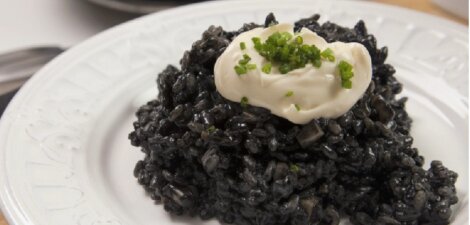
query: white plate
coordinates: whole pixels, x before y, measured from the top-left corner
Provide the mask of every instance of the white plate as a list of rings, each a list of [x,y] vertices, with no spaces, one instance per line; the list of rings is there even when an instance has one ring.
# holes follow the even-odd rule
[[[118,26],[97,36],[70,50],[48,65],[30,80],[15,97],[2,118],[0,126],[0,191],[3,211],[11,225],[139,225],[202,224],[199,220],[175,218],[167,215],[161,205],[156,205],[147,197],[132,175],[134,165],[142,156],[138,149],[131,147],[127,139],[136,106],[148,97],[145,93],[151,90],[151,96],[156,95],[155,77],[169,63],[176,64],[182,55],[210,24],[218,24],[229,30],[240,28],[242,23],[252,21],[262,23],[268,12],[273,11],[281,22],[289,22],[318,13],[323,15],[323,21],[328,19],[343,25],[351,26],[359,19],[364,19],[370,31],[376,35],[380,46],[387,45],[390,50],[388,62],[396,66],[398,78],[406,85],[404,95],[409,96],[408,110],[415,122],[412,130],[416,145],[429,163],[431,159],[438,159],[460,174],[457,185],[460,202],[455,208],[455,224],[465,224],[468,220],[468,129],[468,42],[467,28],[447,21],[411,11],[365,2],[350,2],[298,0],[294,1],[233,1],[211,2],[183,7],[155,14]],[[213,221],[203,224],[218,224]]]

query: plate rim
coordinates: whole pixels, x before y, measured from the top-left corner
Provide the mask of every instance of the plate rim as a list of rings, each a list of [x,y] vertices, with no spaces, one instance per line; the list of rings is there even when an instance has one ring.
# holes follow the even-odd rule
[[[127,30],[137,29],[139,25],[152,18],[165,17],[176,13],[194,10],[194,9],[234,4],[246,4],[247,0],[225,0],[223,1],[214,1],[195,3],[174,8],[154,13],[128,21],[99,33],[89,38],[65,52],[50,62],[42,68],[29,80],[24,85],[14,97],[6,109],[4,115],[10,115],[17,111],[20,104],[29,95],[28,91],[38,87],[38,84],[46,78],[48,73],[52,73],[56,69],[64,68],[60,64],[73,59],[87,47],[101,43],[109,37],[113,36]],[[435,21],[441,27],[452,30],[456,34],[461,35],[466,38],[468,46],[468,27],[449,20],[414,10],[373,2],[360,2],[345,0],[339,0],[337,4],[349,4],[377,8],[388,11],[404,13],[413,16],[413,23],[420,24],[425,20],[430,21]],[[8,185],[8,176],[5,162],[0,164],[0,208],[3,214],[10,225],[23,224],[34,224],[22,213],[21,206],[16,199],[11,198],[11,186]],[[15,119],[9,116],[3,116],[0,120],[0,146],[4,146],[7,141],[7,135],[11,135],[10,128]],[[284,4],[291,5],[295,2],[307,2],[307,0],[296,0],[287,2],[279,1],[274,1],[280,5]],[[6,148],[0,148],[0,163],[5,161]],[[264,0],[256,2],[256,4],[267,2],[273,3],[273,1]],[[330,2],[327,0],[316,0],[316,2]],[[468,96],[464,96],[468,100]]]

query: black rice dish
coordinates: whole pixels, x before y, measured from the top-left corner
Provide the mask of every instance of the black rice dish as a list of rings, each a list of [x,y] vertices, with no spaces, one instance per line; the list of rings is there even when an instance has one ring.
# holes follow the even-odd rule
[[[146,157],[137,163],[133,174],[153,200],[163,203],[165,210],[171,214],[197,216],[203,219],[217,218],[221,222],[242,225],[277,225],[338,224],[341,218],[348,218],[351,223],[357,225],[407,225],[424,224],[435,225],[448,224],[452,213],[451,206],[457,203],[455,184],[458,175],[445,167],[440,161],[432,161],[428,170],[423,169],[424,159],[412,145],[414,140],[410,135],[411,120],[405,110],[406,98],[397,99],[396,95],[402,91],[402,84],[394,78],[395,69],[385,62],[387,55],[387,47],[377,48],[375,37],[367,32],[364,22],[360,21],[351,29],[329,22],[318,24],[319,15],[297,21],[295,25],[295,32],[305,27],[317,33],[328,41],[357,42],[363,44],[370,53],[373,66],[372,82],[363,97],[344,115],[336,119],[315,119],[305,125],[294,124],[283,118],[271,114],[269,110],[253,106],[241,107],[240,103],[230,101],[222,97],[215,88],[213,70],[215,61],[237,35],[253,28],[278,23],[271,13],[263,25],[252,23],[245,24],[237,31],[224,31],[221,27],[211,26],[181,59],[181,70],[169,65],[157,78],[159,93],[157,99],[149,102],[138,110],[133,132],[129,135],[132,145],[140,147]]]

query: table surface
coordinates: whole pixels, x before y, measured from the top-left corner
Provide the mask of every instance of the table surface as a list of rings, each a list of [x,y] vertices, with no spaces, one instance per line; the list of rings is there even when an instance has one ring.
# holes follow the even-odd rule
[[[56,36],[46,36],[38,39],[35,37],[28,37],[26,33],[31,31],[32,24],[19,26],[17,21],[14,27],[15,31],[10,33],[10,36],[2,37],[0,44],[0,52],[8,50],[36,45],[57,43],[61,46],[66,47],[75,44],[100,31],[130,19],[136,16],[117,12],[113,12],[106,9],[98,8],[82,2],[76,1],[51,0],[45,1],[21,0],[16,2],[23,2],[23,4],[16,4],[16,8],[6,7],[2,7],[0,2],[0,15],[11,14],[16,14],[21,11],[25,11],[37,10],[34,3],[43,2],[47,2],[47,8],[41,7],[46,10],[41,14],[45,17],[52,14],[48,12],[57,13],[59,7],[63,15],[72,16],[68,22],[54,20],[52,24],[40,24],[39,28],[44,30],[44,26],[50,26],[51,30],[57,27],[70,27],[75,24],[74,29],[79,31],[66,34],[70,36],[61,36],[59,41]],[[453,15],[435,5],[429,0],[371,0],[369,1],[399,6],[427,13],[455,21],[456,22],[468,26],[468,20]],[[5,20],[0,20],[0,27],[12,27],[11,21]],[[17,86],[17,84],[12,84],[7,86],[0,86],[0,93]],[[5,219],[0,212],[0,225],[8,225]],[[22,36],[22,40],[18,41],[18,36]],[[88,21],[84,21],[89,25],[84,25],[83,19]],[[26,11],[23,15],[29,15]],[[26,5],[30,7],[21,7]],[[70,13],[66,13],[68,9]]]

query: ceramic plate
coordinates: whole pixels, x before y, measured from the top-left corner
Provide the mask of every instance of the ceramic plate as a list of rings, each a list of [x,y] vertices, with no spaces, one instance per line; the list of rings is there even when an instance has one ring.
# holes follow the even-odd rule
[[[426,158],[428,163],[433,159],[441,160],[460,175],[457,185],[460,202],[454,209],[455,216],[453,224],[466,224],[468,220],[468,41],[467,28],[441,19],[410,11],[367,2],[294,0],[290,1],[227,1],[209,2],[182,7],[147,16],[113,28],[86,41],[70,50],[49,64],[31,79],[19,92],[9,106],[0,123],[0,192],[2,209],[11,225],[127,225],[219,224],[215,221],[202,222],[197,219],[171,217],[165,213],[161,205],[155,205],[137,183],[132,174],[134,163],[144,155],[130,145],[127,136],[130,131],[134,113],[139,105],[156,95],[156,75],[168,64],[177,64],[182,55],[210,24],[220,25],[229,30],[237,29],[245,22],[255,21],[262,24],[266,15],[272,10],[280,22],[289,22],[318,13],[323,14],[322,21],[329,20],[345,26],[352,26],[360,19],[365,20],[370,32],[376,35],[380,46],[389,46],[389,63],[396,67],[398,79],[405,84],[403,94],[409,97],[408,110],[414,121],[412,133],[415,138],[415,145]]]

